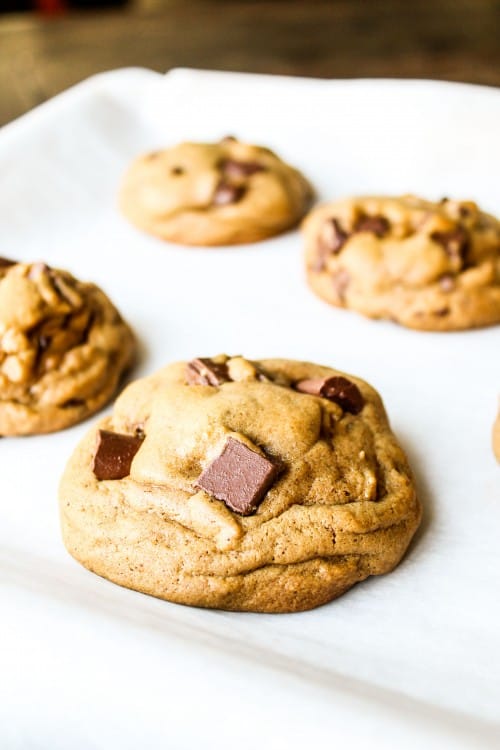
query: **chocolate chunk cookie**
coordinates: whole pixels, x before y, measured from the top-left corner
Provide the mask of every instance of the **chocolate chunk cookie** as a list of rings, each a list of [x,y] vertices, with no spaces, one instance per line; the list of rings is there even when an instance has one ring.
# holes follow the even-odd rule
[[[42,263],[26,264],[0,259],[0,435],[23,435],[56,431],[77,423],[103,406],[112,396],[123,372],[131,363],[135,348],[134,336],[108,298],[93,284],[80,282],[66,271],[53,269]]]
[[[437,204],[411,196],[398,198],[380,197],[353,198],[323,205],[313,210],[304,222],[307,276],[311,288],[322,298],[334,305],[354,309],[369,317],[389,319],[415,329],[449,331],[490,325],[500,322],[500,223],[496,218],[480,211],[475,203],[444,199]]]
[[[222,245],[253,242],[278,234],[298,223],[308,209],[312,196],[312,189],[306,179],[267,148],[245,144],[233,138],[225,138],[217,144],[183,143],[174,147],[144,155],[133,163],[124,179],[120,196],[120,205],[125,216],[138,227],[165,240],[188,245]]]
[[[174,364],[128,386],[116,401],[113,415],[100,421],[81,442],[68,464],[60,485],[60,507],[64,540],[69,552],[86,567],[118,584],[176,602],[197,606],[261,612],[290,612],[309,609],[338,597],[360,580],[392,570],[402,557],[420,521],[421,510],[406,457],[391,432],[381,400],[375,390],[361,380],[326,367],[288,360],[249,361],[240,357],[221,356]]]

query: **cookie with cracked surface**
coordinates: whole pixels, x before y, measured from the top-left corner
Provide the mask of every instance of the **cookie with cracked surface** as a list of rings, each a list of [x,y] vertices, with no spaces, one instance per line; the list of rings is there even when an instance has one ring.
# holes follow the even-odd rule
[[[120,193],[120,204],[123,214],[140,229],[166,240],[182,244],[208,246],[255,242],[283,232],[298,223],[309,207],[312,197],[312,188],[304,177],[267,148],[246,144],[229,137],[217,143],[185,143],[160,151],[149,153],[137,159],[125,175]]]
[[[135,349],[134,335],[105,294],[94,284],[81,282],[66,271],[51,268],[43,263],[19,263],[0,258],[0,435],[9,436],[52,432],[73,425],[99,409],[113,396],[121,376],[131,363]]]
[[[391,432],[380,396],[367,383],[324,366],[286,360],[249,361],[240,357],[220,357],[173,364],[128,386],[116,401],[113,415],[97,424],[81,442],[68,463],[60,485],[60,508],[64,541],[69,552],[86,567],[118,584],[178,603],[231,610],[263,612],[292,612],[313,608],[339,596],[361,579],[391,571],[399,562],[420,522],[421,510],[406,457]]]
[[[304,222],[307,278],[313,291],[331,304],[355,310],[369,317],[389,319],[411,328],[434,331],[450,331],[490,325],[500,322],[500,222],[492,216],[480,211],[476,204],[445,199],[435,203],[411,196],[397,197],[363,197],[347,199],[322,205],[311,212]]]

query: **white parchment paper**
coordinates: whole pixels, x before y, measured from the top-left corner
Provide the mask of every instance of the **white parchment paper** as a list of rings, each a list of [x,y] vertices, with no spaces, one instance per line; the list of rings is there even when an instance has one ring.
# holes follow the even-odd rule
[[[327,306],[312,295],[304,284],[299,232],[250,246],[216,249],[180,248],[139,234],[116,211],[116,190],[126,165],[141,151],[186,139],[209,140],[230,134],[272,147],[309,176],[322,199],[350,194],[414,192],[429,197],[474,198],[487,210],[500,214],[500,93],[492,89],[431,82],[321,81],[176,70],[164,76],[141,70],[123,70],[93,78],[0,131],[0,255],[27,260],[41,259],[101,284],[134,327],[144,348],[134,377],[146,374],[172,360],[227,351],[252,357],[285,356],[329,364],[367,379],[381,392],[395,430],[414,468],[425,512],[423,525],[405,560],[392,574],[363,582],[336,602],[306,614],[271,616],[203,611],[169,604],[115,586],[81,569],[63,550],[58,528],[57,484],[66,460],[90,422],[51,436],[0,440],[0,748],[85,748],[299,748],[316,743],[376,748],[499,748],[500,744],[500,470],[491,453],[490,434],[500,388],[500,327],[462,333],[439,334],[415,332]]]

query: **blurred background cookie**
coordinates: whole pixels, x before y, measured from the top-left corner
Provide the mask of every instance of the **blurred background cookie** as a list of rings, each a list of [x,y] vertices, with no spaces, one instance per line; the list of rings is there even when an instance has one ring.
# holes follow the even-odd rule
[[[312,189],[305,177],[267,148],[242,143],[230,136],[217,143],[182,143],[174,147],[140,156],[131,166],[124,178],[120,193],[120,206],[125,216],[140,229],[166,240],[187,245],[223,245],[253,242],[278,234],[297,224],[308,209],[312,196]]]
[[[66,271],[53,269],[42,263],[27,264],[0,259],[0,435],[22,435],[51,432],[77,423],[103,406],[113,395],[122,374],[132,362],[135,346],[134,335],[105,294],[93,284],[79,281]]]
[[[287,360],[249,361],[241,357],[220,356],[173,364],[128,386],[116,401],[113,416],[100,421],[81,442],[69,462],[60,486],[60,508],[64,541],[70,553],[87,568],[119,584],[175,602],[197,606],[263,612],[289,612],[309,609],[338,597],[360,580],[392,570],[402,557],[420,521],[421,510],[408,462],[392,433],[379,394],[365,382],[327,367]]]
[[[326,204],[314,209],[304,222],[307,279],[314,292],[331,304],[352,309],[372,318],[386,318],[410,327],[425,330],[448,331],[485,326],[500,322],[500,223],[496,218],[481,211],[475,203],[445,199],[435,203],[411,196],[397,197],[363,197],[346,199]]]

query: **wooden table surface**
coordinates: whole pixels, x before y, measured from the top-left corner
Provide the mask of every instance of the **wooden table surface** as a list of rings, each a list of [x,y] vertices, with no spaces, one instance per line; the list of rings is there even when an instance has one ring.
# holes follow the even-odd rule
[[[272,0],[173,0],[162,9],[147,13],[132,9],[70,14],[52,18],[42,18],[29,14],[0,16],[0,124],[5,123],[69,86],[97,72],[122,66],[143,66],[162,71],[178,66],[324,77],[414,77],[459,80],[500,86],[500,0]]]

